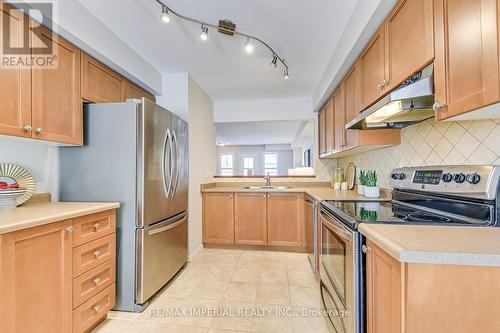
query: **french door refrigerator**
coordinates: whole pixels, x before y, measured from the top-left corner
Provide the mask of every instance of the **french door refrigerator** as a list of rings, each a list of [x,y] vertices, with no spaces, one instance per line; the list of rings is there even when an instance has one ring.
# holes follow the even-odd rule
[[[115,310],[139,312],[143,310],[152,296],[160,289],[185,265],[187,258],[188,154],[188,126],[183,120],[153,102],[143,99],[119,103],[85,104],[84,115],[84,147],[61,147],[60,152],[60,201],[111,201],[121,203],[117,213],[117,297]]]

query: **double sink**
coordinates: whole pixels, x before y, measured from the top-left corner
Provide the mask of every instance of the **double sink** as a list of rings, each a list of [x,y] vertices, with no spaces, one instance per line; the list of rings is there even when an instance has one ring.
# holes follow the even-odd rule
[[[293,187],[285,186],[247,186],[242,188],[247,189],[261,189],[278,190],[290,189]]]

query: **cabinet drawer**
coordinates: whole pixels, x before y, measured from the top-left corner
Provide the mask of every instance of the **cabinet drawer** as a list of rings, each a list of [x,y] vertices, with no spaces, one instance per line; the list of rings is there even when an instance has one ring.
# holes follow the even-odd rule
[[[74,279],[73,282],[73,308],[75,308],[95,295],[104,289],[112,283],[114,283],[116,278],[116,271],[115,260],[111,259],[105,263]]]
[[[116,218],[114,210],[110,210],[73,219],[73,246],[76,247],[115,232],[116,228]]]
[[[76,277],[103,263],[116,256],[116,234],[112,234],[80,246],[73,249],[73,277]]]
[[[115,285],[114,283],[84,303],[73,311],[73,333],[85,332],[91,328],[102,319],[104,319],[109,311],[115,306]]]

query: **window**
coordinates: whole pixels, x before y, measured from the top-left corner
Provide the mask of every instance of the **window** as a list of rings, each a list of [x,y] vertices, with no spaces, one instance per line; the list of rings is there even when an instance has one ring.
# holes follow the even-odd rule
[[[233,155],[220,155],[220,164],[221,176],[232,176],[233,174]]]
[[[278,173],[278,154],[276,153],[265,153],[264,156],[264,172],[266,175],[268,174],[272,176],[276,176]]]
[[[246,176],[252,176],[254,173],[254,158],[252,157],[244,157],[243,160],[243,174]]]

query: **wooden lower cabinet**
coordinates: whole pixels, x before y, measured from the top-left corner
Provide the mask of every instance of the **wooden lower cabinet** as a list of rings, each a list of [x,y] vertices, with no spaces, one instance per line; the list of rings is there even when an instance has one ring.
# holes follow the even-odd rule
[[[203,193],[203,243],[229,244],[234,244],[234,210],[233,193]]]
[[[234,197],[235,217],[235,244],[262,245],[267,244],[267,194],[265,193],[235,193]]]
[[[303,232],[303,194],[291,193],[269,193],[267,202],[268,222],[268,245],[301,247],[305,241],[302,236]]]
[[[441,333],[445,332],[462,333],[478,332],[485,333],[493,333],[500,332],[500,318],[497,313],[500,306],[500,267],[450,265],[416,264],[400,263],[383,250],[367,240],[366,277],[367,305],[367,333]]]
[[[106,318],[106,314],[115,305],[115,271],[116,261],[114,255],[101,265],[76,276],[73,258],[78,247],[74,247],[74,220],[71,219],[0,235],[0,296],[2,300],[0,304],[0,332],[33,333],[31,332],[75,333],[84,332],[97,325]],[[106,237],[115,237],[115,229],[111,229]],[[114,219],[115,213],[113,209],[105,213]],[[82,320],[82,312],[86,319]]]

